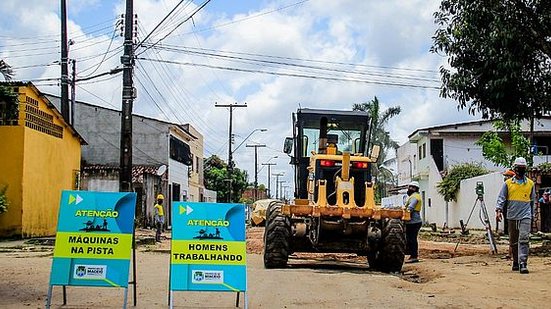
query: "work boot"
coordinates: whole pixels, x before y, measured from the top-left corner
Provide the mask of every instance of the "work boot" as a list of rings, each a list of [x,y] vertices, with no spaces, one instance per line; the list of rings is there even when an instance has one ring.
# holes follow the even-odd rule
[[[512,271],[519,271],[519,266],[518,262],[513,262],[512,269]]]
[[[528,267],[527,269],[527,265],[526,263],[522,263],[521,261],[520,266],[520,273],[523,274],[528,274],[529,272]]]
[[[415,263],[419,262],[418,258],[413,257],[413,258],[411,257],[404,262],[406,263]]]

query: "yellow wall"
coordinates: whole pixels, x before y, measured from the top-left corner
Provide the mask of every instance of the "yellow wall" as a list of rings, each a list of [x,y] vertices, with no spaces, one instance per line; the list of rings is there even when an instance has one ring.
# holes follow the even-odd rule
[[[25,97],[22,93],[38,101],[40,110],[54,116],[53,123],[63,127],[63,139],[26,127],[24,123],[24,113],[20,113],[20,126],[9,128],[20,133],[0,135],[0,156],[0,180],[12,173],[18,176],[10,176],[8,193],[12,194],[12,189],[19,188],[19,194],[10,199],[11,205],[6,217],[0,214],[0,236],[11,236],[5,227],[19,225],[15,232],[24,237],[47,236],[54,235],[56,230],[60,196],[62,190],[72,190],[74,183],[74,172],[80,170],[81,147],[79,138],[72,133],[58,115],[49,108],[46,101],[35,93],[31,87],[20,87],[20,101],[24,101]],[[6,155],[5,148],[14,148],[21,151],[12,155]],[[0,126],[0,134],[7,128]]]
[[[54,235],[56,231],[59,205],[62,190],[73,190],[73,172],[80,170],[80,163],[81,151],[79,139],[73,135],[63,122],[58,118],[54,116],[54,123],[64,127],[62,139],[25,127],[25,136],[23,184],[23,196],[22,233],[24,237]],[[40,110],[52,112],[46,106],[45,101],[31,92],[30,96],[39,101]]]
[[[8,211],[0,215],[0,236],[6,236],[21,235],[22,191],[23,148],[24,129],[19,126],[0,126],[0,188],[9,185],[6,194],[9,201]]]

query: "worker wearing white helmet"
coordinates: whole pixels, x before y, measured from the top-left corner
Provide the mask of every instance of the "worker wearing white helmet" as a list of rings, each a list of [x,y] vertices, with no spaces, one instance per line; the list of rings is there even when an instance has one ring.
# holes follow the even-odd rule
[[[422,223],[420,212],[422,208],[423,204],[421,195],[419,193],[419,184],[417,181],[413,181],[408,184],[408,189],[407,193],[409,197],[406,201],[405,206],[411,215],[411,220],[406,222],[406,241],[409,258],[405,263],[413,263],[418,262],[418,234],[421,227]]]
[[[508,220],[509,244],[511,249],[513,260],[512,270],[525,274],[529,273],[527,266],[528,255],[529,251],[529,236],[533,211],[532,211],[536,197],[535,188],[533,181],[526,177],[527,162],[524,157],[519,157],[514,160],[513,169],[516,175],[505,181],[498,197],[496,208],[496,219],[499,223],[503,218],[503,209],[507,206],[506,220]]]

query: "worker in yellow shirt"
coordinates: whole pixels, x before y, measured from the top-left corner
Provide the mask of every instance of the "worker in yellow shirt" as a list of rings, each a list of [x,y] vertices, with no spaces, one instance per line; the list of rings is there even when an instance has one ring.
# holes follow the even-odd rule
[[[161,242],[160,238],[164,224],[164,210],[163,205],[164,197],[162,194],[158,194],[157,198],[157,202],[154,207],[154,220],[156,228],[156,242]]]

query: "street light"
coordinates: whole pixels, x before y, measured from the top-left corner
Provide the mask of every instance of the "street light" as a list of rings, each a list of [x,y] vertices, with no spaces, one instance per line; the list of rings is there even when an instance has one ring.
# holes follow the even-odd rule
[[[235,153],[247,140],[251,135],[258,131],[262,132],[266,132],[268,130],[265,128],[257,128],[255,129],[249,133],[249,135],[245,138],[243,140],[232,152],[233,153]]]
[[[254,161],[255,167],[255,173],[254,192],[254,201],[258,200],[257,199],[258,181],[258,162],[257,164],[258,158],[258,148],[261,147],[266,147],[266,145],[262,144],[255,144],[251,145],[247,144],[246,147],[254,147],[255,149],[255,163]]]
[[[277,159],[279,157],[277,156],[272,156],[266,163],[262,163],[263,166],[268,166],[268,172],[267,176],[268,184],[268,195],[267,193],[268,198],[271,198],[271,167],[272,165],[276,165],[278,163],[271,163],[269,162],[273,159]]]

